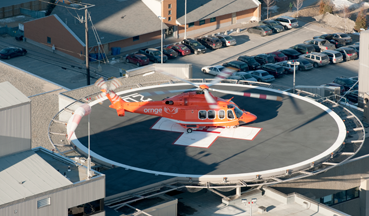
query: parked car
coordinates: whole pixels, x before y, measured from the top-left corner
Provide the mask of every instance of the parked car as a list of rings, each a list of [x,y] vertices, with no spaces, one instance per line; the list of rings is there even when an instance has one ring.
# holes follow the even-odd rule
[[[342,47],[335,50],[338,51],[343,55],[343,59],[344,61],[348,61],[357,59],[358,56],[356,52],[353,48],[346,47]]]
[[[144,49],[140,49],[138,52],[141,54],[146,55],[149,59],[151,61],[157,63],[161,62],[161,55],[163,55],[163,62],[166,62],[168,58],[166,55],[162,54],[161,53],[158,49],[152,48],[146,48]]]
[[[215,76],[219,74],[221,71],[225,69],[225,67],[220,65],[216,65],[212,66],[206,66],[201,68],[201,71],[206,74],[210,74]]]
[[[301,59],[297,59],[293,61],[297,61],[299,62],[298,69],[302,71],[306,71],[310,70],[314,68],[312,63],[309,61],[305,59],[299,58]]]
[[[333,83],[336,83],[344,87],[345,91],[347,91],[353,86],[355,86],[351,89],[354,90],[358,90],[358,85],[355,80],[354,82],[352,79],[351,79],[343,77],[338,77],[333,80]]]
[[[358,103],[358,90],[353,90],[355,91],[351,91],[347,93],[346,92],[345,98],[354,103]]]
[[[302,54],[307,54],[315,51],[315,49],[312,45],[304,44],[297,44],[297,45],[290,47],[293,49],[294,49]]]
[[[331,63],[335,64],[338,63],[343,62],[343,56],[339,51],[331,50],[327,50],[322,52],[323,53],[327,55],[328,55],[329,58]]]
[[[345,91],[345,88],[343,86],[336,83],[326,83],[328,84],[324,84],[320,86],[335,87],[339,87],[340,89],[340,94],[343,95]]]
[[[275,77],[274,76],[269,74],[267,71],[263,70],[258,70],[254,71],[250,72],[250,73],[253,77],[257,79],[258,82],[271,82],[275,80]]]
[[[182,45],[183,44],[186,46],[195,54],[205,53],[206,51],[206,47],[197,41],[196,41],[192,39],[185,39],[182,41]]]
[[[269,55],[273,56],[276,62],[280,62],[283,61],[288,60],[288,57],[284,54],[282,52],[276,51],[275,52],[267,53]]]
[[[227,35],[217,35],[216,37],[220,39],[222,43],[222,44],[224,47],[229,46],[236,45],[237,42],[235,41],[237,40],[232,37]]]
[[[243,71],[245,72],[249,71],[249,67],[247,63],[240,61],[236,61],[238,60],[229,62],[223,64],[224,67],[229,67],[234,68],[238,71],[237,72]]]
[[[170,48],[174,50],[179,53],[179,54],[183,56],[191,54],[191,53],[190,49],[186,46],[182,44],[179,44],[175,45],[171,45],[166,48]]]
[[[288,49],[278,50],[280,52],[284,54],[288,57],[289,60],[294,59],[298,59],[301,54],[301,53],[295,50],[296,49],[289,48]]]
[[[261,67],[260,63],[257,62],[254,57],[250,56],[246,56],[247,55],[243,56],[239,56],[237,60],[240,61],[242,61],[248,64],[249,68],[249,70],[253,70],[260,69]]]
[[[221,48],[222,47],[222,43],[220,39],[216,37],[205,37],[197,39],[198,41],[199,42],[206,47],[207,47],[214,50],[217,49]]]
[[[335,45],[329,42],[328,40],[319,38],[318,39],[308,40],[304,41],[304,44],[310,44],[314,46],[316,52],[321,52],[325,50],[332,50],[336,49]]]
[[[284,72],[284,68],[283,67],[272,63],[269,63],[264,65],[263,64],[262,69],[266,71],[270,74],[274,76],[276,78],[283,76]]]
[[[283,61],[279,62],[275,63],[275,64],[283,67],[285,71],[286,74],[293,74],[294,72],[294,67],[296,67],[295,70],[297,71],[299,69],[297,65],[296,66],[289,64],[288,65],[288,61]]]
[[[170,48],[166,47],[167,48],[163,48],[163,53],[169,58],[174,58],[178,57],[178,52],[177,52]]]
[[[135,54],[130,54],[127,56],[126,57],[126,62],[128,63],[132,63],[137,65],[138,66],[148,65],[150,62],[149,63],[149,59],[146,55],[142,54],[134,53]]]
[[[285,29],[297,28],[299,26],[298,21],[294,18],[287,16],[281,16],[275,19],[275,21],[277,21],[284,26]]]
[[[317,67],[321,67],[329,64],[330,62],[328,55],[324,54],[325,53],[311,52],[313,53],[305,54],[304,54],[299,57],[304,58],[312,62],[312,63],[315,68]]]
[[[346,45],[346,42],[343,40],[339,40],[333,39],[333,34],[325,34],[318,36],[314,36],[313,39],[317,39],[319,38],[328,40],[328,41],[336,46],[336,48],[341,47]]]
[[[3,59],[8,59],[19,56],[23,56],[27,54],[27,50],[23,48],[13,47],[7,47],[9,48],[2,49],[0,52],[0,58]]]
[[[343,41],[347,44],[351,43],[352,41],[352,39],[348,34],[344,33],[334,33],[336,34],[332,34],[332,39],[333,39],[337,41]]]
[[[237,72],[235,73],[234,73],[229,77],[226,79],[234,79],[239,80],[252,81],[256,82],[258,80],[252,76],[249,72]]]
[[[355,77],[350,77],[348,78],[356,82],[358,81],[358,76],[353,76]]]
[[[272,55],[264,54],[258,54],[260,55],[255,55],[254,58],[257,62],[261,64],[261,65],[269,63],[275,63],[275,60],[273,56]]]
[[[356,42],[352,45],[358,45],[359,47],[360,43],[361,42]]]
[[[247,31],[250,33],[260,34],[262,36],[271,35],[273,32],[270,28],[265,25],[259,25],[261,26],[256,26],[248,28]]]
[[[278,22],[273,20],[263,20],[265,21],[260,21],[259,24],[268,26],[274,33],[278,33],[284,31],[284,27]]]
[[[356,52],[359,59],[359,52],[360,46],[358,45],[348,45],[344,47],[353,48]]]

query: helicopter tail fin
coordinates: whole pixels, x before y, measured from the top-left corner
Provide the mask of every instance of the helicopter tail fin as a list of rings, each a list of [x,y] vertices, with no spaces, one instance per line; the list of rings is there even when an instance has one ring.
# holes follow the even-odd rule
[[[124,116],[125,114],[125,106],[126,102],[119,97],[114,91],[109,91],[109,94],[108,92],[107,96],[111,103],[110,108],[116,109],[118,116]]]

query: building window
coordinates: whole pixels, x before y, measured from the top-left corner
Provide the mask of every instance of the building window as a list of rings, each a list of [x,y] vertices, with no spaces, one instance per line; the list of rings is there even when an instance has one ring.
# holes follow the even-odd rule
[[[169,9],[172,8],[172,4],[168,4],[168,7]]]
[[[172,13],[170,9],[168,12],[168,15],[171,15]]]
[[[347,190],[338,192],[337,193],[328,195],[319,199],[318,200],[326,205],[330,206],[344,202],[355,198],[359,198],[360,196],[359,189],[360,191],[359,187],[358,187]]]
[[[199,25],[201,25],[205,24],[205,20],[200,20],[199,23]]]
[[[188,28],[193,27],[194,26],[194,22],[188,24]]]
[[[213,22],[217,21],[216,20],[216,17],[212,18],[210,18],[210,23]]]
[[[47,43],[50,44],[51,44],[51,38],[49,37],[47,37]]]
[[[94,215],[100,212],[103,212],[104,210],[104,199],[99,199],[101,200],[96,200],[91,202],[72,207],[68,209],[68,216],[92,215]]]
[[[171,17],[168,17],[168,21],[171,21]]]
[[[133,36],[133,41],[138,41],[139,40],[139,36],[135,36],[134,38]]]
[[[38,209],[46,206],[50,205],[50,198],[51,197],[40,200],[37,201],[37,207]]]

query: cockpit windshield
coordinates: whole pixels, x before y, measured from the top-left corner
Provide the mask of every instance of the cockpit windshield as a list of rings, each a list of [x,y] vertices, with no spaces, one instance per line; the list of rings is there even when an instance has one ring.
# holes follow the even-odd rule
[[[237,117],[238,118],[239,118],[243,115],[243,111],[241,110],[236,106],[235,106],[234,110]]]

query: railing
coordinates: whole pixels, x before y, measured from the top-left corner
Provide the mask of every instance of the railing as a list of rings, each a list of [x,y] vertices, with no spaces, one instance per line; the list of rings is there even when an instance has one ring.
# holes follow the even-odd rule
[[[188,188],[215,188],[222,189],[240,187],[249,187],[274,184],[289,181],[295,180],[325,172],[349,160],[360,150],[365,140],[365,130],[361,121],[350,109],[335,102],[337,96],[333,95],[328,97],[324,97],[297,89],[296,93],[303,97],[309,98],[329,108],[337,114],[343,121],[346,127],[348,135],[345,140],[335,152],[319,161],[307,168],[300,170],[294,170],[281,174],[258,179],[218,180],[204,182],[194,178],[187,178],[181,177],[173,178],[172,187],[178,187],[184,185]],[[59,117],[67,112],[67,116],[71,116],[76,104],[87,102],[86,98],[93,98],[101,92],[96,92],[73,102],[56,114],[49,125],[49,139],[51,144],[62,156],[64,152],[72,151],[75,147],[72,143],[67,143],[63,146],[57,146],[57,135],[53,136],[52,132],[58,132],[66,134],[65,121],[60,121]],[[222,82],[231,83],[237,82],[235,85],[245,85],[258,86],[283,91],[290,89],[288,87],[259,82],[243,81],[225,80]],[[121,87],[115,91],[119,92],[122,90],[139,88],[145,86],[149,86],[173,83],[184,83],[181,81],[163,80],[158,81],[142,83],[132,86]],[[208,79],[190,79],[195,83],[208,83],[213,80]]]

